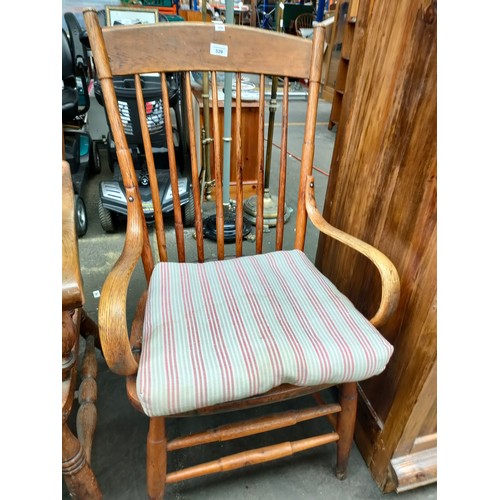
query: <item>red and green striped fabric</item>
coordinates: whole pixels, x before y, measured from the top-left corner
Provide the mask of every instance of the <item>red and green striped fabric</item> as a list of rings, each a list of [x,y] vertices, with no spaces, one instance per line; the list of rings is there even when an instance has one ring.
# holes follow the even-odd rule
[[[145,413],[150,416],[170,415],[265,392],[283,383],[303,386],[364,380],[383,371],[394,349],[369,322],[335,286],[316,269],[303,252],[292,250],[206,263],[160,263],[156,265],[150,283],[143,332],[143,346],[137,378],[138,395]]]

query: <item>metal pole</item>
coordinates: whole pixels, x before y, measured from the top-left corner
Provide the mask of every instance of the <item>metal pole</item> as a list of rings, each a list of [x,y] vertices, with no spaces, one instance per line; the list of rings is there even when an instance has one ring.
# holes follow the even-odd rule
[[[230,198],[230,188],[231,150],[231,129],[232,85],[233,73],[226,72],[224,80],[224,111],[223,164],[223,204],[229,206]],[[234,0],[228,0],[226,3],[226,15],[225,24],[234,24]]]
[[[316,21],[319,22],[323,21],[324,14],[325,8],[325,0],[318,0],[317,5]]]
[[[272,150],[275,116],[277,105],[277,95],[278,79],[277,75],[272,77],[271,95],[269,107],[269,118],[268,133],[266,154],[265,175],[265,181],[264,185],[265,191],[269,189]],[[283,8],[282,10],[282,3],[280,2],[277,8],[276,21],[276,31],[280,33]]]
[[[211,200],[211,179],[210,156],[210,144],[211,140],[210,133],[210,120],[209,97],[209,81],[208,72],[203,72],[202,77],[202,89],[203,111],[203,124],[204,130],[202,133],[202,182],[201,190],[202,202],[205,195],[207,200]],[[206,23],[207,13],[207,0],[202,0],[202,21]]]

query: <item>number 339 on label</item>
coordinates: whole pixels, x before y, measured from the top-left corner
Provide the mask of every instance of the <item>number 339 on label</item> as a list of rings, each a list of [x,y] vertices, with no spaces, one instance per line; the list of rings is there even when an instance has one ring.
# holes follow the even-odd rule
[[[224,57],[228,57],[228,46],[226,45],[211,43],[210,46],[210,54],[212,55]]]

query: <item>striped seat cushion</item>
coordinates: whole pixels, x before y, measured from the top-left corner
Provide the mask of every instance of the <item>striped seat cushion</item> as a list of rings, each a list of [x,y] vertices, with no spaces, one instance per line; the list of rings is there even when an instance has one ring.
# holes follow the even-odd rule
[[[265,392],[283,383],[303,386],[364,380],[383,371],[394,349],[382,336],[327,279],[316,269],[303,252],[292,250],[206,263],[158,263],[151,277],[143,331],[143,346],[137,378],[138,395],[145,413],[150,416],[165,416],[243,398]]]

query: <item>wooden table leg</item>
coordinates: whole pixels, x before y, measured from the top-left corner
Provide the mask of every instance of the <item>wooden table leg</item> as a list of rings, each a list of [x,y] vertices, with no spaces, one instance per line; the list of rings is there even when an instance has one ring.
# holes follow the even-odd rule
[[[87,342],[88,347],[84,372],[84,380],[81,397],[82,405],[91,411],[91,415],[82,414],[78,420],[80,424],[81,432],[85,450],[80,441],[72,432],[68,426],[67,419],[72,409],[74,389],[75,389],[79,339],[80,310],[74,311],[63,311],[62,316],[62,452],[62,473],[71,497],[80,500],[102,500],[102,494],[94,474],[90,466],[90,451],[95,424],[95,407],[94,403],[97,396],[95,380],[97,369],[97,365],[94,354],[94,337],[90,337]],[[86,453],[89,457],[89,462],[86,458]]]
[[[91,452],[94,434],[96,429],[97,421],[97,409],[95,403],[97,399],[97,385],[96,381],[97,371],[97,362],[95,354],[94,339],[94,335],[89,335],[86,339],[86,346],[80,374],[82,380],[79,389],[79,395],[78,399],[80,405],[77,414],[76,425],[77,423],[77,436],[84,450],[87,463],[91,465]]]
[[[62,427],[62,474],[71,496],[76,499],[87,500],[102,499],[102,494],[94,474],[90,467],[85,459],[85,455],[78,439],[73,434],[65,421]]]

